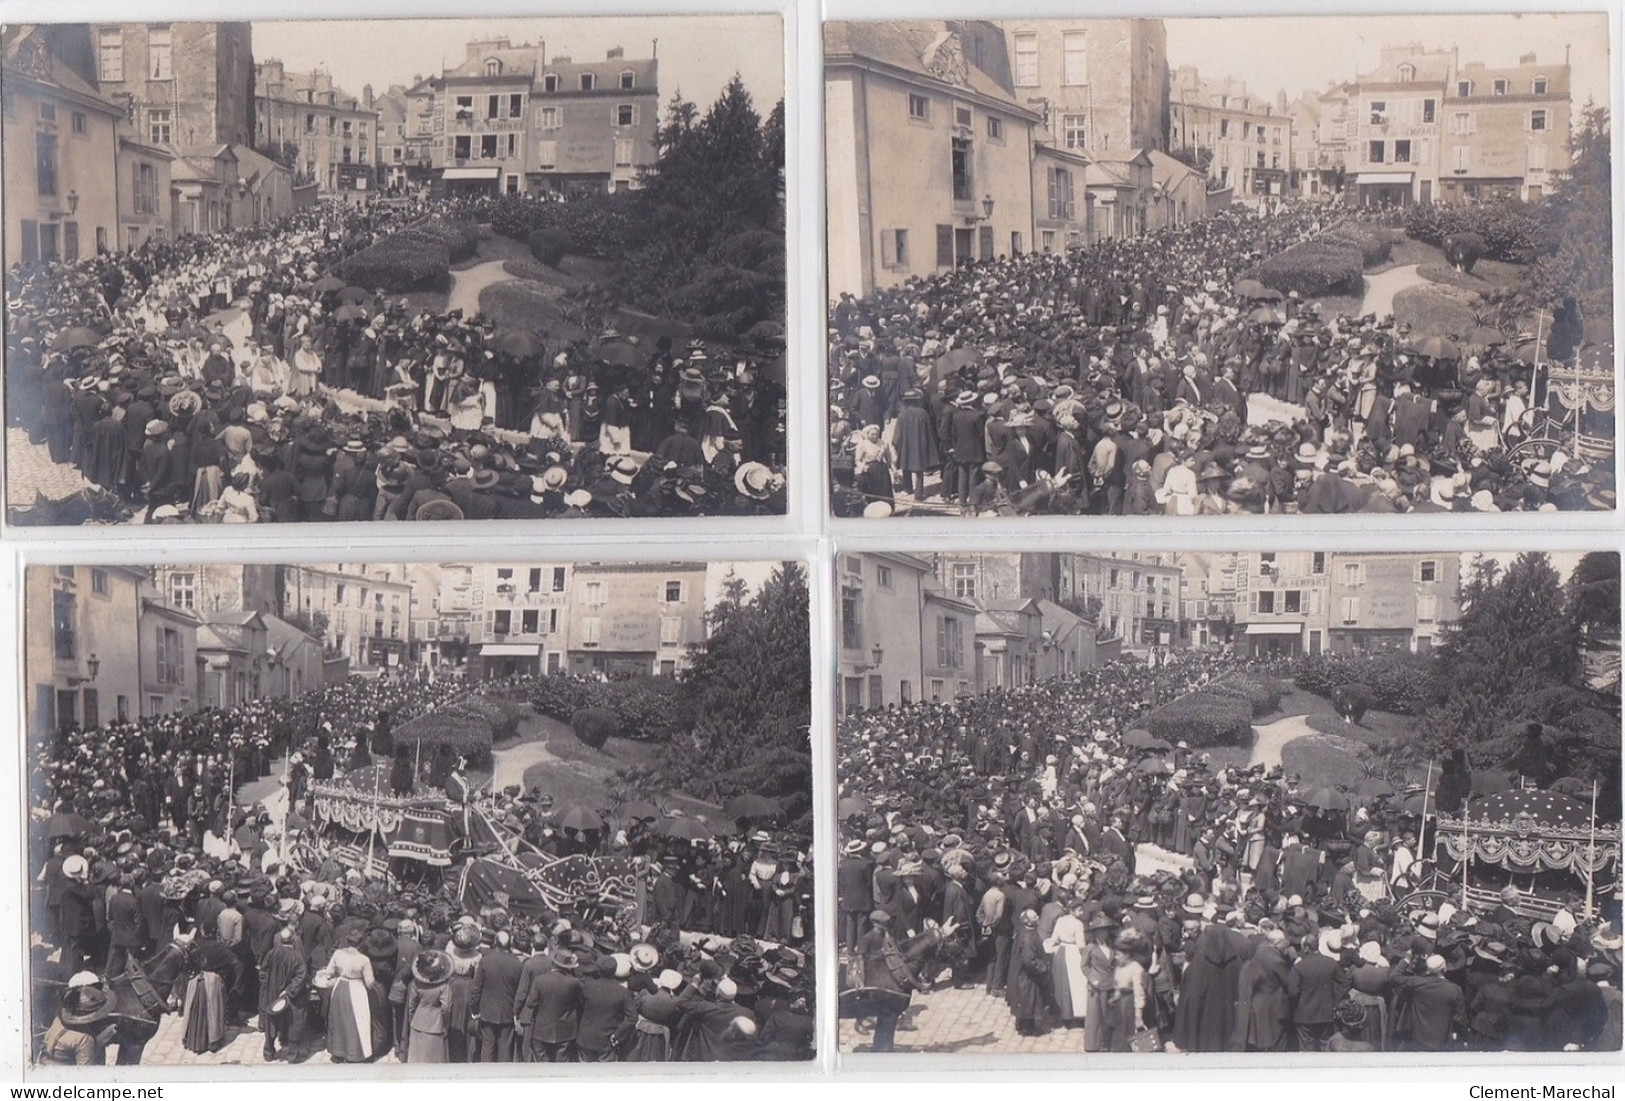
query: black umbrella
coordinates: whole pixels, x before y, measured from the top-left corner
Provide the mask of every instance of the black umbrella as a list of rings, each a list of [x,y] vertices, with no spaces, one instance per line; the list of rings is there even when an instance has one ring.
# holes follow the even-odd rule
[[[336,309],[332,315],[335,320],[342,321],[360,320],[366,317],[365,311],[353,304],[345,304]]]
[[[730,819],[754,819],[772,816],[779,813],[781,809],[777,802],[756,794],[747,793],[727,800],[724,805],[724,811]]]
[[[554,817],[556,825],[563,828],[585,831],[602,829],[604,825],[603,821],[597,813],[583,806],[577,805],[570,805],[557,812]]]
[[[352,285],[344,287],[338,292],[337,299],[340,303],[352,303],[360,305],[366,305],[370,303],[372,298],[371,294],[363,288]]]
[[[52,343],[52,349],[56,351],[69,351],[85,347],[91,347],[99,344],[100,336],[93,330],[84,326],[72,326],[57,334]]]
[[[709,840],[712,836],[712,830],[697,819],[682,817],[663,819],[656,827],[656,832],[664,836],[681,840]]]
[[[1348,797],[1343,793],[1327,786],[1320,786],[1311,789],[1301,797],[1306,806],[1325,811],[1347,811],[1350,806]]]
[[[872,806],[867,800],[854,796],[841,797],[838,803],[837,812],[840,819],[865,816],[872,810]]]
[[[495,338],[491,345],[497,350],[518,359],[529,358],[537,354],[539,345],[533,335],[523,330],[508,330]]]
[[[1460,358],[1461,354],[1460,348],[1453,342],[1440,336],[1429,336],[1412,345],[1411,350],[1417,354],[1430,358],[1455,360]]]
[[[631,801],[618,808],[617,813],[621,816],[629,819],[646,820],[652,820],[658,818],[660,813],[658,808],[653,803],[646,801]]]
[[[319,296],[340,291],[345,287],[345,283],[336,277],[329,275],[318,280],[312,287],[312,292]]]
[[[640,366],[646,357],[639,348],[623,341],[612,341],[600,345],[595,354],[600,361],[613,365],[631,367]]]
[[[1266,286],[1256,279],[1244,279],[1237,282],[1233,289],[1235,294],[1240,298],[1255,301],[1279,301],[1284,297],[1280,292]]]

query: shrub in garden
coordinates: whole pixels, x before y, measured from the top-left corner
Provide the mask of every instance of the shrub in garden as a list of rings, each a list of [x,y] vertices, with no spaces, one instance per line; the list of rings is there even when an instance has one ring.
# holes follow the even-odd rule
[[[1477,260],[1483,256],[1487,248],[1485,240],[1481,235],[1471,232],[1462,232],[1449,235],[1443,240],[1443,247],[1447,261],[1456,269],[1466,273],[1471,273]]]
[[[1508,200],[1503,202],[1465,206],[1430,204],[1414,205],[1408,209],[1405,231],[1414,239],[1443,247],[1446,238],[1456,234],[1471,233],[1479,235],[1484,243],[1484,256],[1494,260],[1516,263],[1527,263],[1534,257],[1540,247],[1541,229],[1537,208],[1517,200]]]
[[[1379,227],[1368,226],[1354,221],[1343,221],[1326,231],[1317,239],[1337,243],[1346,243],[1360,250],[1364,265],[1368,267],[1386,262],[1391,255],[1393,240],[1388,231]]]
[[[1361,723],[1365,714],[1371,707],[1375,699],[1375,695],[1369,686],[1358,682],[1351,682],[1334,688],[1332,699],[1340,714],[1357,725]]]
[[[1285,692],[1285,687],[1281,682],[1272,678],[1260,678],[1242,674],[1234,674],[1208,686],[1207,691],[1242,700],[1247,703],[1254,718],[1261,718],[1276,711]]]
[[[1297,291],[1303,298],[1336,294],[1358,295],[1363,289],[1363,254],[1357,246],[1337,240],[1315,239],[1293,246],[1264,260],[1256,270],[1256,277],[1266,285],[1284,292]]]
[[[337,277],[368,290],[381,289],[388,293],[401,293],[420,290],[442,289],[448,280],[451,257],[444,243],[431,237],[405,237],[397,235],[385,239],[343,261],[334,271]]]
[[[1370,708],[1410,716],[1420,715],[1434,703],[1435,685],[1427,657],[1405,653],[1383,653],[1366,655],[1326,654],[1300,657],[1293,666],[1293,682],[1301,689],[1335,701],[1335,690],[1343,685],[1361,684],[1371,692]]]
[[[1139,722],[1155,735],[1173,743],[1184,741],[1192,748],[1247,744],[1251,740],[1253,712],[1250,704],[1236,696],[1210,691],[1200,691],[1183,696],[1148,713]]]
[[[604,708],[582,708],[573,713],[570,720],[571,729],[579,741],[593,749],[601,749],[612,735],[617,734],[617,721],[613,712]]]
[[[548,267],[557,268],[569,250],[570,241],[568,235],[561,230],[550,228],[534,230],[526,237],[526,243],[535,259]]]

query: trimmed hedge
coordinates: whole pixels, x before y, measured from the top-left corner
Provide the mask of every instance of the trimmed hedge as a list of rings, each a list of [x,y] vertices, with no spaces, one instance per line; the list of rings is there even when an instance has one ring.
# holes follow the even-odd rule
[[[613,712],[602,708],[583,708],[573,713],[570,719],[571,728],[577,739],[592,749],[601,750],[611,736],[616,733],[617,721]]]
[[[526,242],[534,258],[546,267],[557,268],[569,250],[569,235],[558,229],[546,228],[536,230],[528,235]]]
[[[1484,240],[1485,256],[1491,259],[1515,263],[1527,263],[1534,259],[1540,247],[1541,225],[1537,207],[1517,200],[1506,200],[1501,202],[1473,205],[1419,204],[1408,207],[1405,227],[1406,233],[1414,239],[1442,247],[1446,237],[1466,233],[1477,234]]]
[[[603,682],[596,679],[572,674],[556,674],[537,678],[529,694],[530,703],[536,712],[561,721],[572,722],[574,714],[583,709],[596,709],[610,712],[614,722],[612,733],[634,740],[659,741],[669,738],[676,712],[675,701],[678,685],[675,678],[644,675]]]
[[[387,293],[444,289],[449,279],[450,265],[475,255],[478,247],[479,231],[472,223],[439,218],[430,218],[389,236],[343,261],[334,271],[337,277],[366,290],[381,289]]]
[[[1401,654],[1346,655],[1323,654],[1298,658],[1293,665],[1293,682],[1301,689],[1334,701],[1337,689],[1346,685],[1361,685],[1371,692],[1370,708],[1410,716],[1422,715],[1434,702],[1435,687],[1427,659],[1419,655]]]
[[[1238,673],[1226,677],[1208,686],[1207,691],[1241,700],[1249,705],[1253,718],[1262,718],[1278,710],[1281,698],[1285,695],[1285,687],[1280,681],[1273,679],[1264,679]]]
[[[1193,749],[1248,744],[1252,737],[1253,709],[1247,701],[1236,695],[1205,690],[1183,696],[1148,713],[1138,722],[1155,735],[1173,743],[1184,741]]]
[[[1305,298],[1344,294],[1357,295],[1362,292],[1364,260],[1361,250],[1355,245],[1342,241],[1317,238],[1291,247],[1262,261],[1255,274],[1266,285],[1282,292],[1296,291]]]
[[[1387,230],[1352,221],[1344,221],[1332,227],[1319,236],[1319,240],[1351,245],[1360,250],[1364,265],[1368,267],[1384,263],[1390,258],[1394,241]]]

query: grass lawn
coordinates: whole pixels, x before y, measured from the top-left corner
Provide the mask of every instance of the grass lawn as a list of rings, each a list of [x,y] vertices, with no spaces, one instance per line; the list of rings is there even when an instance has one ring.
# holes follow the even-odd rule
[[[1281,755],[1283,772],[1289,778],[1295,774],[1302,783],[1318,786],[1354,785],[1364,778],[1365,773],[1358,755],[1363,743],[1337,735],[1317,734],[1295,739],[1284,746]]]
[[[1394,315],[1397,321],[1409,323],[1416,332],[1433,334],[1467,333],[1477,324],[1473,309],[1479,298],[1478,293],[1440,284],[1429,284],[1401,289],[1394,297]]]
[[[1330,700],[1289,685],[1277,711],[1255,720],[1255,725],[1266,725],[1283,717],[1305,716],[1306,724],[1321,733],[1289,742],[1282,750],[1283,767],[1287,773],[1297,772],[1304,777],[1327,775],[1326,783],[1351,782],[1364,776],[1358,754],[1362,746],[1378,746],[1395,739],[1411,737],[1418,720],[1405,716],[1377,711],[1368,712],[1359,726],[1345,725]],[[1254,750],[1249,746],[1213,747],[1203,751],[1210,756],[1215,770],[1231,766],[1246,768]]]

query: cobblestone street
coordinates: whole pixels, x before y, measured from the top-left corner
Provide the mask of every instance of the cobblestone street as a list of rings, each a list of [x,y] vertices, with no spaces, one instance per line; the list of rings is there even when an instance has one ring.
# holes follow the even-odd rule
[[[171,1013],[163,1017],[157,1035],[147,1044],[143,1054],[142,1064],[148,1066],[197,1066],[282,1065],[281,1061],[268,1065],[262,1056],[264,1036],[261,1032],[252,1028],[228,1029],[228,1041],[218,1053],[193,1053],[184,1048],[184,1032],[180,1015]],[[311,1067],[330,1065],[332,1060],[322,1046],[322,1036],[306,1038],[306,1050],[314,1049],[303,1065]],[[392,1052],[379,1059],[378,1063],[394,1063],[398,1061]],[[109,1051],[108,1063],[112,1063],[116,1052]]]

